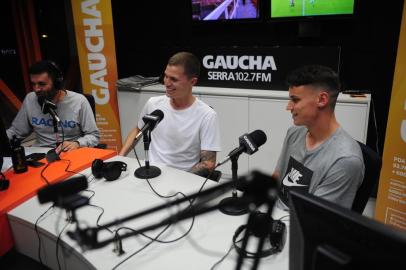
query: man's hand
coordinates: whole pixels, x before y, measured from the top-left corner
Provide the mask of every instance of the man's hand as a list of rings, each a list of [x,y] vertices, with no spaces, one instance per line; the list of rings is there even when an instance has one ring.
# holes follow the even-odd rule
[[[63,151],[63,152],[67,152],[75,149],[80,148],[80,146],[79,142],[75,141],[66,141],[62,144],[64,145],[60,144],[56,149],[56,152],[59,153]]]

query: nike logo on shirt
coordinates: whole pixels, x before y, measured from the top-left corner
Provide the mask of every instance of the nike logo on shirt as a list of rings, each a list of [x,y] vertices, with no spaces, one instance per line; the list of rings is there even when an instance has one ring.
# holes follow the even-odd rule
[[[291,187],[292,186],[297,186],[299,187],[306,186],[308,185],[298,184],[298,183],[303,175],[297,170],[293,168],[291,168],[291,171],[284,177],[283,182],[282,180],[283,185]]]

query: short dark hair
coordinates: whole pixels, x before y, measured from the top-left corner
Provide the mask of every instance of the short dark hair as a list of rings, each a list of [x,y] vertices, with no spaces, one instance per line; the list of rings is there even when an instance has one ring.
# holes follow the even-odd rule
[[[59,67],[52,61],[48,60],[41,60],[31,65],[29,69],[29,74],[31,75],[35,75],[43,73],[48,73],[53,83],[55,88],[59,89],[62,88],[63,78],[63,74]]]
[[[179,66],[183,66],[185,74],[190,78],[195,77],[199,78],[200,72],[200,62],[198,58],[194,55],[192,53],[186,52],[179,52],[174,55],[169,59],[168,64],[168,65]]]
[[[330,106],[334,109],[337,98],[341,88],[340,81],[338,75],[335,71],[328,67],[320,65],[307,65],[294,70],[287,77],[286,82],[289,88],[294,87],[306,85],[310,85],[318,88],[322,88],[328,92],[331,101]]]

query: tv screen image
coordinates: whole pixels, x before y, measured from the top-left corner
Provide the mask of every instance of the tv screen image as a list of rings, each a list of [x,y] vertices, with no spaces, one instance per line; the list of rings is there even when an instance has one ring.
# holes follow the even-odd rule
[[[228,20],[234,20],[255,19],[259,18],[259,0],[192,0],[192,19],[196,21],[205,21]]]
[[[354,13],[354,4],[355,0],[270,0],[271,18],[297,17],[316,16],[343,15],[350,15]]]

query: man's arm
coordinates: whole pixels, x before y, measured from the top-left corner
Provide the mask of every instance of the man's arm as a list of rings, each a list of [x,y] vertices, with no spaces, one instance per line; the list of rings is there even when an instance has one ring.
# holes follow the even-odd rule
[[[358,157],[352,156],[350,157],[342,158],[336,161],[333,166],[331,166],[328,172],[324,177],[321,183],[315,188],[314,195],[335,203],[350,209],[352,205],[357,191],[362,182],[364,174],[364,166],[363,161]]]
[[[196,164],[192,167],[191,172],[198,175],[207,177],[206,176],[215,168],[216,160],[216,152],[214,151],[210,151],[202,150],[200,156],[201,158],[199,163]]]
[[[81,104],[79,122],[80,128],[83,135],[75,140],[76,141],[70,140],[64,141],[64,144],[59,146],[56,150],[57,152],[66,151],[70,151],[82,147],[92,147],[96,146],[99,142],[100,136],[100,132],[97,127],[93,112],[88,101],[84,98]]]
[[[118,155],[125,156],[133,149],[135,143],[135,139],[138,134],[140,131],[141,130],[137,127],[136,127],[129,133],[125,141],[124,145],[120,151]]]
[[[26,138],[27,136],[31,134],[32,130],[33,130],[28,117],[27,108],[27,102],[28,101],[24,100],[23,104],[20,110],[19,110],[10,127],[6,132],[9,139],[11,139],[15,135],[17,138],[22,139]]]

